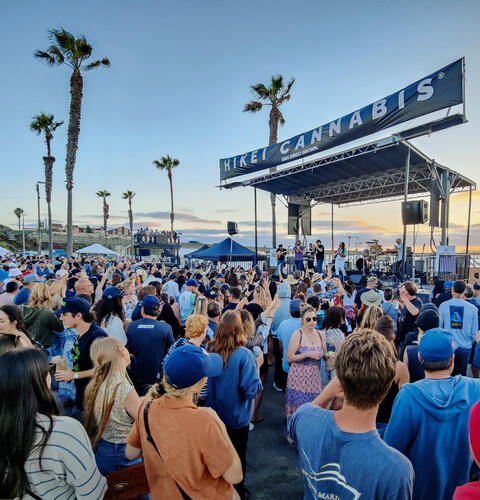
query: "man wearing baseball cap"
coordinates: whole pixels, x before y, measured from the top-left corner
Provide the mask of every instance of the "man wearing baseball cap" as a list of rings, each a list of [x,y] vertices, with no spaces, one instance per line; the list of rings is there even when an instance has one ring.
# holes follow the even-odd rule
[[[178,285],[176,281],[176,277],[173,273],[169,275],[168,280],[163,286],[162,288],[162,292],[166,293],[176,301],[178,300],[180,294]]]
[[[29,300],[30,293],[35,284],[41,282],[45,282],[45,279],[39,277],[38,275],[32,273],[25,276],[23,280],[23,287],[14,298],[14,305],[18,306],[23,304],[27,304]]]
[[[139,414],[128,437],[126,456],[132,460],[143,456],[146,466],[147,477],[153,498],[211,498],[228,500],[237,498],[232,485],[238,483],[243,479],[240,460],[228,436],[225,426],[212,408],[197,408],[193,402],[193,396],[200,392],[207,378],[220,375],[223,368],[222,358],[216,354],[207,352],[198,346],[188,344],[174,350],[165,361],[163,383],[166,394],[160,397],[157,383],[149,392],[150,401],[141,407]]]
[[[74,416],[82,421],[83,403],[85,390],[94,372],[93,364],[90,355],[90,349],[93,342],[98,338],[107,337],[107,333],[96,324],[90,310],[90,305],[85,299],[79,298],[66,298],[64,301],[60,310],[60,318],[66,328],[75,330],[78,336],[72,349],[73,359],[73,370],[57,370],[55,374],[55,380],[69,382],[74,380],[76,389],[75,410]]]
[[[393,406],[391,418],[385,433],[384,439],[387,444],[395,448],[409,458],[415,470],[414,499],[452,499],[455,488],[467,482],[471,464],[468,437],[468,419],[471,408],[480,398],[480,380],[460,376],[452,377],[455,347],[451,332],[441,328],[435,328],[424,333],[419,345],[419,359],[425,371],[425,379],[403,386],[396,398]]]
[[[181,319],[181,324],[183,328],[187,319],[194,311],[195,305],[197,298],[197,294],[198,282],[194,279],[188,279],[186,282],[186,289],[180,294],[178,298],[178,302]]]
[[[443,292],[439,294],[436,298],[434,298],[433,302],[438,308],[444,302],[451,299],[452,297],[452,289],[454,282],[452,281],[446,281],[443,286]]]

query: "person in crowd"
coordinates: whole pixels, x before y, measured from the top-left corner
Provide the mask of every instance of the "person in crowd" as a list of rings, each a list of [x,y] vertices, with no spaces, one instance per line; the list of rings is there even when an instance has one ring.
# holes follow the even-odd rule
[[[14,299],[14,305],[20,305],[27,304],[29,300],[30,293],[36,283],[44,283],[45,279],[38,276],[32,273],[24,277],[23,282],[23,286],[20,290],[16,295]]]
[[[149,387],[157,381],[164,356],[174,341],[172,329],[169,325],[162,321],[157,320],[160,311],[160,301],[156,296],[150,295],[145,295],[141,302],[141,311],[142,319],[132,322],[129,326],[127,332],[127,346],[132,358],[130,369],[130,376],[136,390],[140,396],[144,396],[148,390]]]
[[[119,339],[114,337],[96,339],[91,346],[90,354],[94,368],[94,373],[85,391],[85,416],[84,425],[90,438],[96,449],[94,449],[96,461],[101,474],[105,475],[133,464],[125,456],[127,437],[137,416],[141,401],[127,375],[127,368],[130,363],[130,354]],[[108,407],[111,411],[107,415]]]
[[[268,306],[271,302],[271,298],[267,283],[264,279],[262,282],[262,286],[259,285],[254,288],[253,295],[253,299],[248,303],[242,307],[251,313],[255,322],[261,313],[265,311]],[[239,305],[237,308],[241,308]]]
[[[313,272],[314,268],[315,256],[315,248],[313,244],[314,243],[310,243],[308,247],[308,249],[306,253],[307,261],[307,271],[309,272]]]
[[[371,291],[362,295],[362,300],[365,305],[370,297],[374,298],[376,297],[377,302],[373,302],[370,306],[369,304],[364,311],[361,322],[359,328],[366,329],[374,329],[376,322],[384,312],[378,303],[379,296],[375,291]]]
[[[344,334],[340,328],[345,322],[345,309],[340,306],[331,306],[326,312],[323,324],[323,332],[325,336],[327,360],[326,359],[328,380],[329,382],[335,375],[335,361],[337,353],[345,338]]]
[[[432,310],[427,310],[420,313],[416,323],[418,330],[417,339],[413,345],[406,346],[403,356],[403,360],[409,370],[410,382],[412,383],[425,378],[425,372],[419,357],[419,344],[425,332],[439,327],[440,321],[439,314]]]
[[[467,368],[472,352],[472,348],[476,335],[479,330],[478,311],[475,306],[466,302],[463,297],[463,293],[465,289],[465,283],[462,281],[455,281],[452,290],[452,298],[442,303],[439,308],[440,320],[440,326],[451,333],[456,346],[455,355],[455,367],[454,374],[466,375]]]
[[[4,334],[0,334],[0,356],[5,353],[10,351],[24,347],[32,347],[25,343],[22,337],[13,335]]]
[[[197,298],[194,309],[193,314],[198,314],[202,315],[206,318],[208,317],[207,313],[208,305],[208,300],[206,297],[202,296],[197,296]]]
[[[422,334],[429,329],[439,327],[439,323],[440,319],[438,311],[434,304],[429,303],[424,305],[421,312],[418,316],[415,322],[415,329],[406,336],[400,350],[400,358],[404,358],[404,353],[407,347],[413,345],[418,345],[420,333],[422,330]]]
[[[390,419],[393,403],[398,393],[402,386],[410,382],[408,367],[401,361],[397,360],[395,377],[386,395],[379,406],[376,419],[376,426],[380,437],[383,437],[385,430]],[[395,334],[394,327],[394,323],[391,317],[385,314],[384,314],[376,322],[374,330],[384,336],[391,345],[394,353],[396,356],[396,351],[394,345]]]
[[[125,321],[124,311],[122,301],[122,291],[117,287],[112,286],[105,289],[102,295],[102,299],[95,304],[93,311],[97,322],[108,335],[108,336],[118,338],[124,346],[127,342],[127,340],[124,327]]]
[[[407,334],[411,332],[414,328],[416,319],[422,309],[422,301],[416,297],[417,289],[417,285],[411,281],[407,281],[402,284],[398,291],[401,310],[399,323],[398,334],[395,340],[396,345],[399,346],[403,343]]]
[[[96,465],[95,458],[87,435],[80,423],[68,417],[59,416],[59,410],[50,388],[49,364],[46,355],[39,349],[23,348],[2,354],[0,362],[0,417],[2,424],[0,428],[0,487],[3,498],[30,498],[46,500],[57,498],[103,498],[107,487],[106,479],[102,477]]]
[[[124,273],[124,269],[125,265],[124,262],[121,261],[116,264],[115,269],[113,272],[114,277],[116,275],[120,276],[121,279],[120,282],[125,281],[126,277]],[[113,275],[112,278],[113,280]]]
[[[473,284],[474,295],[474,299],[476,300],[478,306],[480,306],[480,283],[477,282]]]
[[[122,293],[122,303],[124,314],[126,320],[131,320],[133,312],[138,302],[136,294],[136,287],[135,280],[129,277],[128,279],[118,285],[118,287]]]
[[[215,354],[209,354],[196,345],[188,344],[174,350],[165,362],[162,383],[164,391],[159,390],[157,383],[150,390],[128,437],[126,452],[127,458],[133,460],[143,456],[152,500],[191,498],[198,499],[238,500],[239,496],[231,485],[239,482],[243,479],[241,463],[228,435],[224,424],[212,408],[199,408],[193,402],[194,395],[200,392],[207,378],[217,377],[222,372],[222,358]]]
[[[180,294],[178,299],[178,303],[181,319],[181,326],[184,327],[186,320],[193,312],[195,308],[195,304],[198,296],[197,293],[198,283],[194,279],[190,279],[186,281],[186,289]]]
[[[324,247],[321,242],[321,240],[316,240],[315,250],[316,266],[316,272],[322,275],[323,271],[323,265],[325,256],[325,252]]]
[[[443,292],[439,294],[435,299],[434,297],[433,303],[439,308],[442,303],[452,299],[453,295],[452,294],[452,290],[454,282],[452,281],[448,281],[443,283]]]
[[[398,326],[398,321],[400,314],[399,308],[398,304],[394,298],[394,292],[392,288],[388,287],[384,291],[384,302],[380,304],[384,313],[391,317],[394,323],[395,329],[395,335],[397,334]]]
[[[252,404],[262,387],[259,376],[259,369],[263,362],[263,352],[256,359],[251,351],[245,348],[246,339],[239,311],[226,311],[221,318],[214,339],[209,342],[208,351],[220,355],[223,361],[223,369],[220,374],[209,379],[207,405],[215,410],[226,426],[228,434],[240,458],[242,465],[243,477],[245,477],[246,467],[246,453],[250,420],[252,411]],[[243,500],[248,493],[242,481],[234,486]]]
[[[412,384],[405,384],[398,394],[394,403],[391,417],[384,436],[385,442],[398,450],[410,459],[415,470],[414,499],[437,498],[451,498],[456,487],[467,482],[471,464],[468,437],[468,419],[471,408],[480,398],[480,380],[464,377],[452,377],[454,362],[454,344],[452,334],[445,329],[435,328],[426,332],[420,340],[419,349],[419,357],[425,372],[425,379]]]
[[[180,294],[179,287],[176,281],[176,277],[173,273],[168,276],[168,281],[164,284],[162,289],[164,293],[166,293],[176,301],[177,301]]]
[[[299,329],[294,332],[288,344],[287,361],[290,366],[288,373],[286,389],[286,411],[287,421],[301,405],[313,401],[323,388],[321,362],[327,360],[327,347],[324,333],[316,330],[316,324],[317,318],[315,310],[310,306],[306,305],[300,310],[301,324]]]
[[[287,383],[288,373],[290,369],[290,365],[287,360],[288,348],[290,340],[296,330],[297,331],[301,326],[301,320],[300,313],[301,303],[300,299],[294,299],[289,302],[290,306],[290,317],[282,322],[278,328],[277,332],[278,352],[281,354],[277,361],[277,355],[275,352],[275,375],[273,387],[278,391],[284,391]],[[277,372],[277,365],[282,370],[281,377]],[[282,304],[282,302],[280,298],[281,303],[280,308]]]
[[[32,289],[29,298],[28,306],[23,305],[19,306],[23,317],[25,326],[29,337],[33,339],[45,347],[51,347],[53,343],[53,336],[55,332],[61,333],[64,328],[62,323],[52,311],[50,306],[51,296],[48,286],[44,283],[37,283]]]
[[[350,279],[345,281],[343,285],[340,284],[341,288],[343,288],[342,299],[342,305],[345,311],[345,316],[352,328],[355,326],[356,313],[355,310],[356,289],[354,283]]]
[[[469,285],[466,285],[463,293],[463,297],[465,301],[473,305],[477,308],[477,312],[479,319],[479,324],[480,322],[480,306],[477,302],[474,296],[474,291],[473,286]]]
[[[224,307],[222,310],[222,314],[227,310],[231,310],[236,309],[237,306],[240,300],[241,295],[241,291],[240,288],[232,287],[230,287],[227,292],[226,295],[228,302]]]
[[[141,302],[146,295],[151,295],[156,296],[156,290],[154,286],[150,285],[145,285],[137,292],[137,299],[138,301],[132,313],[131,320],[134,321],[141,319]],[[167,297],[168,299],[168,294]]]
[[[345,267],[345,260],[347,255],[347,251],[344,242],[340,242],[338,249],[336,250],[334,258],[336,274],[342,277],[342,280],[344,280],[346,276]]]
[[[320,498],[359,498],[383,500],[392,499],[411,500],[414,476],[412,466],[402,454],[388,446],[381,440],[376,430],[375,416],[379,405],[387,393],[396,373],[396,358],[389,342],[377,332],[363,331],[348,336],[337,354],[335,365],[337,377],[333,379],[312,404],[306,404],[299,408],[289,421],[289,433],[293,441],[297,444],[305,488],[305,499],[312,500]],[[337,396],[343,396],[343,407],[335,412],[320,407]],[[372,366],[377,369],[372,375]]]
[[[175,338],[179,338],[183,333],[181,328],[180,321],[177,315],[174,311],[178,312],[178,304],[176,303],[172,306],[169,302],[169,296],[165,293],[162,292],[161,296],[159,297],[160,301],[160,313],[157,318],[158,321],[163,321],[169,325],[172,329],[173,334]]]
[[[244,332],[246,338],[246,342],[245,346],[252,351],[255,346],[262,347],[264,338],[261,332],[257,333],[256,328],[256,322],[254,322],[251,313],[245,309],[241,309],[243,310],[239,310],[240,315]]]
[[[72,413],[73,417],[83,420],[84,397],[85,389],[94,373],[93,365],[90,355],[91,344],[98,338],[107,337],[107,333],[96,324],[93,316],[90,311],[90,305],[84,298],[73,298],[65,299],[64,304],[60,310],[60,318],[66,328],[75,330],[77,337],[73,345],[73,369],[56,370],[54,378],[58,381],[69,382],[74,380],[76,393],[75,398],[75,407]]]
[[[24,323],[22,314],[18,306],[11,305],[7,305],[0,307],[0,334],[12,336],[15,340],[15,345],[27,347],[32,347],[33,345],[32,341],[26,332],[26,328]]]
[[[16,296],[20,290],[20,283],[14,280],[9,282],[5,286],[5,293],[0,295],[0,306],[7,305],[14,305],[14,300]]]
[[[357,291],[354,301],[355,305],[355,311],[357,315],[357,319],[360,320],[362,315],[365,308],[361,299],[362,295],[372,290],[376,291],[380,296],[379,291],[377,291],[377,286],[378,280],[375,276],[370,276],[367,280],[366,287],[361,289]]]
[[[474,459],[477,466],[480,466],[480,402],[477,402],[473,407],[470,413],[468,428],[469,432],[469,438],[470,448]],[[480,481],[476,480],[465,484],[465,485],[457,487],[454,493],[453,500],[475,500],[480,498]]]
[[[221,315],[221,311],[220,307],[218,303],[214,301],[210,301],[207,306],[207,314],[208,320],[207,333],[207,337],[210,341],[214,337]]]

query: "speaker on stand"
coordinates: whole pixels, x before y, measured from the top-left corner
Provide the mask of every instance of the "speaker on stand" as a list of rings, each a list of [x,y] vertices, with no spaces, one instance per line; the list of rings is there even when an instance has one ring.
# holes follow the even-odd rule
[[[238,225],[237,223],[232,221],[228,221],[227,224],[227,231],[230,236],[232,236],[238,234]]]

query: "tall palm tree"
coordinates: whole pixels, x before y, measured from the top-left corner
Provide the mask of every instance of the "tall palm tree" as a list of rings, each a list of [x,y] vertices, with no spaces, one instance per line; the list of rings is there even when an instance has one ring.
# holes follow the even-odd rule
[[[62,28],[49,31],[49,37],[52,44],[46,51],[36,50],[34,56],[44,60],[51,66],[65,64],[73,70],[70,80],[70,92],[71,96],[66,154],[66,163],[65,167],[66,175],[67,203],[67,254],[71,255],[73,251],[72,224],[72,201],[73,175],[76,162],[76,155],[80,130],[81,111],[83,94],[83,83],[82,70],[90,70],[102,66],[110,66],[109,58],[105,58],[86,64],[92,53],[93,49],[84,36],[77,37]]]
[[[128,200],[129,206],[128,215],[131,234],[132,246],[132,252],[133,250],[133,244],[134,240],[133,229],[133,219],[132,204],[132,200],[136,193],[132,191],[128,190],[123,193],[122,194],[122,198]]]
[[[15,212],[14,213],[18,219],[18,229],[21,230],[21,219],[24,213],[24,210],[21,208],[15,208],[13,212]]]
[[[103,198],[103,211],[104,227],[105,237],[106,239],[108,234],[107,231],[107,221],[109,217],[109,206],[106,200],[107,196],[111,196],[111,193],[106,190],[101,190],[96,193],[97,197]]]
[[[171,230],[171,235],[173,239],[173,233],[174,211],[173,191],[172,174],[172,169],[180,165],[179,159],[172,159],[168,154],[167,156],[161,157],[160,161],[156,160],[153,161],[153,165],[157,168],[161,170],[166,170],[169,181],[170,186],[171,208],[170,216]]]
[[[44,134],[47,148],[47,156],[43,157],[45,173],[45,189],[48,214],[48,237],[49,257],[52,258],[53,254],[52,216],[51,215],[51,204],[52,182],[53,166],[55,158],[51,156],[51,142],[53,139],[53,133],[57,128],[63,124],[63,121],[59,122],[55,122],[54,115],[42,113],[34,116],[30,126],[31,130],[37,133],[37,135]]]
[[[257,100],[252,100],[245,104],[242,112],[250,112],[255,113],[261,110],[265,106],[271,106],[269,117],[269,146],[278,143],[278,125],[285,125],[285,120],[279,106],[290,99],[290,92],[295,81],[293,77],[285,86],[283,76],[279,74],[271,76],[271,81],[268,86],[262,83],[255,84],[250,87]],[[272,219],[272,246],[276,249],[276,214],[275,209],[276,201],[275,194],[271,193]],[[277,167],[273,167],[268,171],[275,171]]]

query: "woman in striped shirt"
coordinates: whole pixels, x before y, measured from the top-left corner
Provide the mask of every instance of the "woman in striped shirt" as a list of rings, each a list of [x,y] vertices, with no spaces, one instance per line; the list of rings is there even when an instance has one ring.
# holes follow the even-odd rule
[[[46,355],[39,349],[23,348],[8,352],[0,357],[0,444],[0,498],[20,498],[48,500],[102,499],[107,488],[106,480],[98,470],[88,436],[80,423],[71,418],[58,416],[58,408],[50,388],[49,364]]]

